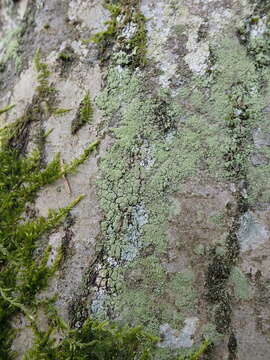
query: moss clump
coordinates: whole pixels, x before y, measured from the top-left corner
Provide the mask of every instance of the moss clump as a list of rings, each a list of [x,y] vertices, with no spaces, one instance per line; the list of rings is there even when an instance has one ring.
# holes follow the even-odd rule
[[[14,62],[16,72],[20,72],[22,65],[22,60],[20,54],[19,55],[20,38],[22,30],[22,27],[19,26],[14,29],[8,32],[5,37],[1,40],[2,45],[4,49],[2,56],[0,58],[0,71],[4,71],[5,69],[6,63],[11,60]]]
[[[60,67],[60,72],[61,76],[64,76],[70,69],[76,60],[76,55],[74,51],[71,46],[67,46],[58,54],[57,58],[57,61]]]
[[[110,11],[111,18],[107,23],[107,29],[94,35],[90,40],[96,43],[98,46],[100,57],[103,62],[108,60],[112,57],[122,64],[129,65],[134,68],[146,65],[146,50],[147,40],[145,24],[146,20],[140,9],[140,1],[136,0],[122,0],[112,1],[110,0],[105,2],[104,8]]]
[[[240,38],[242,42],[247,48],[248,53],[252,56],[255,62],[257,67],[260,68],[270,65],[270,9],[268,4],[268,9],[264,6],[260,7],[259,5],[254,7],[253,13],[244,20],[242,26],[239,27],[238,32]]]
[[[49,85],[49,80],[50,72],[47,64],[41,61],[41,51],[37,50],[35,54],[34,60],[34,64],[38,75],[37,77],[38,83],[39,83],[37,88],[38,96],[43,100],[49,99],[52,94],[55,94],[55,88]]]
[[[81,128],[83,126],[86,124],[91,122],[93,118],[93,107],[91,102],[89,90],[85,95],[80,104],[76,116],[73,120],[71,124],[71,131],[72,135],[76,134]]]
[[[57,359],[61,360],[72,359],[77,360],[81,359],[88,360],[111,360],[115,359],[130,360],[134,359],[143,360],[148,360],[153,359],[151,355],[151,351],[158,339],[146,333],[139,327],[133,328],[121,327],[105,322],[96,321],[89,318],[79,330],[70,330],[66,325],[64,332],[64,339],[57,343],[52,337],[52,328],[47,332],[35,331],[36,340],[35,345],[28,353],[25,359],[33,360],[42,359],[46,360],[53,359]]]
[[[58,225],[74,206],[80,201],[81,197],[72,202],[65,208],[50,212],[47,218],[39,217],[33,220],[25,220],[25,210],[28,203],[34,201],[38,190],[44,186],[53,182],[65,173],[72,171],[85,160],[91,151],[96,148],[97,143],[93,143],[82,156],[66,166],[63,173],[59,155],[44,169],[40,169],[40,154],[36,151],[31,156],[23,157],[17,152],[5,146],[0,148],[0,159],[2,170],[0,176],[0,209],[1,213],[0,226],[0,262],[1,266],[0,287],[7,297],[24,306],[32,306],[35,301],[35,294],[46,287],[48,279],[56,271],[59,257],[51,267],[46,266],[50,251],[49,246],[41,258],[36,258],[34,254],[37,241],[43,233],[47,233]],[[2,352],[9,358],[9,334],[11,329],[10,322],[11,317],[18,311],[18,307],[12,306],[1,296],[0,301],[1,334],[0,341]]]
[[[200,346],[197,350],[194,351],[190,354],[186,356],[181,356],[176,360],[198,360],[202,359],[202,356],[205,355],[209,354],[211,350],[212,344],[209,340],[205,340]]]
[[[71,54],[67,52],[63,52],[65,51],[61,52],[60,52],[58,56],[58,59],[64,62],[71,61],[72,61],[73,58]]]
[[[117,34],[117,18],[120,14],[121,12],[121,8],[119,3],[117,4],[112,4],[108,2],[104,4],[105,8],[110,11],[111,19],[106,23],[107,27],[107,29],[101,32],[94,35],[91,39],[93,42],[99,44],[103,42],[104,43],[109,43],[109,42],[114,40]]]
[[[37,73],[38,86],[37,86],[35,94],[32,99],[32,103],[27,106],[23,115],[11,124],[6,124],[0,131],[2,145],[4,142],[21,153],[25,151],[29,138],[31,124],[34,122],[38,123],[40,134],[42,133],[42,126],[43,122],[53,111],[56,100],[56,91],[49,81],[50,72],[47,64],[41,61],[41,52],[38,50],[35,55],[34,62]]]
[[[62,167],[59,154],[58,153],[50,164],[43,168],[42,160],[42,153],[37,149],[30,155],[26,156],[23,150],[26,146],[28,140],[24,135],[32,121],[42,120],[44,115],[41,103],[49,101],[54,90],[49,86],[49,71],[47,65],[40,60],[40,52],[36,52],[35,63],[38,74],[38,83],[37,92],[31,105],[20,119],[0,129],[0,161],[1,165],[0,182],[0,265],[1,269],[0,278],[0,341],[1,355],[6,359],[12,359],[12,353],[10,348],[14,332],[12,328],[11,321],[14,315],[19,312],[23,312],[29,319],[34,329],[36,325],[33,321],[35,312],[37,308],[36,294],[47,286],[48,279],[54,274],[61,259],[61,248],[53,264],[47,264],[51,249],[49,245],[41,256],[36,255],[37,241],[41,236],[48,233],[60,224],[70,211],[82,198],[81,195],[64,208],[50,211],[47,218],[41,217],[30,218],[27,214],[28,204],[34,202],[38,191],[46,185],[52,183],[64,175],[73,171],[88,158],[89,154],[95,150],[99,142],[95,142],[85,149],[80,157]],[[8,106],[2,110],[3,114],[14,106]],[[48,134],[43,134],[43,140]],[[50,114],[50,107],[46,113]]]

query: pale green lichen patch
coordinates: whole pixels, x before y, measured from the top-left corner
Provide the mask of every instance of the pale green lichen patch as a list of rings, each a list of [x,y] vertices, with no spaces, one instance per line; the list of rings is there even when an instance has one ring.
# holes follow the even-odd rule
[[[187,269],[181,273],[174,275],[168,285],[168,289],[171,293],[171,295],[174,299],[175,304],[182,313],[185,309],[191,312],[196,309],[195,308],[197,296],[193,283],[195,279],[195,275],[192,271]],[[180,292],[181,296],[177,296]]]
[[[269,232],[263,223],[262,223],[256,218],[255,214],[250,211],[248,211],[241,217],[240,221],[240,226],[239,230],[237,234],[241,248],[243,252],[251,250],[253,251],[267,241],[269,236]]]
[[[203,335],[208,339],[211,339],[214,344],[216,344],[220,342],[221,339],[222,341],[223,335],[217,332],[216,327],[213,323],[209,322],[210,323],[206,323],[202,328]]]
[[[145,87],[145,75],[139,72],[133,73],[125,68],[111,68],[107,78],[107,85],[97,100],[98,105],[106,115],[116,141],[100,164],[101,178],[99,185],[100,203],[105,216],[102,226],[106,240],[104,245],[106,254],[105,265],[109,270],[109,287],[106,294],[117,294],[108,298],[108,309],[127,317],[130,322],[141,321],[152,329],[157,329],[157,323],[164,322],[175,322],[175,311],[182,314],[196,312],[196,277],[186,278],[185,273],[171,276],[165,284],[166,270],[160,266],[168,247],[167,230],[170,205],[166,199],[167,194],[179,189],[179,185],[189,178],[196,177],[199,171],[219,179],[230,178],[231,172],[226,169],[226,160],[224,156],[234,145],[232,134],[228,127],[228,119],[235,115],[233,100],[242,95],[242,86],[234,87],[235,81],[240,83],[245,79],[250,90],[258,83],[254,68],[241,47],[236,40],[225,40],[223,48],[230,48],[230,59],[224,59],[224,50],[218,50],[216,70],[210,82],[214,89],[207,98],[204,93],[210,84],[203,80],[194,79],[190,87],[181,91],[174,102],[166,93],[156,94]],[[131,269],[139,271],[146,266],[145,262],[140,260],[144,253],[146,257],[156,256],[153,265],[159,272],[148,269],[139,279],[129,282],[124,280]],[[255,88],[247,100],[252,113],[256,113],[258,106],[258,94]],[[129,310],[137,292],[141,294],[135,307],[136,316]],[[134,213],[139,208],[143,208],[142,223],[135,220]],[[178,246],[187,247],[187,237],[181,235]],[[164,312],[163,303],[170,303],[172,312]],[[151,166],[144,166],[150,162],[144,157],[151,154]],[[236,71],[232,73],[231,62],[235,63]],[[114,261],[113,269],[109,264],[108,258]],[[144,307],[148,309],[147,316],[143,316]],[[155,312],[162,314],[159,322]],[[239,64],[239,58],[243,60],[242,68]],[[184,317],[179,317],[178,327]],[[144,301],[144,305],[140,306],[139,300]],[[102,312],[104,317],[104,306]]]
[[[238,267],[234,267],[231,272],[231,274],[230,279],[233,285],[234,289],[234,294],[238,299],[242,300],[246,300],[250,299],[251,295],[251,291],[249,283],[247,279],[240,269]]]
[[[201,144],[200,151],[207,150],[204,154],[204,160],[211,172],[216,175],[218,179],[225,178],[230,178],[232,166],[236,169],[242,167],[241,171],[245,171],[249,185],[248,199],[250,203],[260,200],[265,203],[269,197],[269,187],[266,179],[269,172],[269,161],[268,146],[263,142],[267,133],[269,118],[269,113],[267,109],[267,99],[269,91],[269,74],[264,70],[258,72],[253,60],[248,56],[245,48],[240,44],[236,38],[226,38],[215,52],[215,64],[210,77],[200,81],[196,80],[192,91],[181,89],[178,100],[186,99],[183,107],[186,116],[196,116],[196,126]],[[233,162],[229,154],[237,148],[239,139],[245,140],[245,145],[238,153]],[[242,126],[237,125],[242,116],[245,124],[245,133]],[[256,136],[256,130],[259,126],[262,130],[262,135]],[[252,137],[256,140],[258,138],[263,140],[253,144]],[[261,157],[254,158],[258,151]],[[204,95],[210,89],[209,96]],[[263,88],[261,81],[264,77]],[[203,125],[207,122],[207,128]],[[232,129],[236,124],[237,128]]]
[[[189,318],[185,319],[183,328],[180,332],[176,330],[171,328],[168,324],[165,324],[161,326],[161,332],[163,335],[164,339],[160,345],[160,347],[179,348],[191,348],[193,344],[193,338],[199,319],[195,317],[191,318]]]
[[[211,304],[218,332],[227,332],[230,327],[230,295],[227,289],[229,279],[239,254],[239,245],[235,234],[239,226],[239,221],[247,206],[247,199],[255,185],[248,173],[252,165],[250,159],[254,147],[252,143],[253,133],[263,118],[262,110],[266,103],[261,84],[261,77],[254,63],[236,37],[230,36],[223,39],[212,53],[213,62],[206,70],[207,76],[192,78],[187,86],[183,86],[173,99],[169,94],[151,87],[148,76],[140,70],[131,71],[124,61],[110,67],[106,80],[106,86],[96,102],[106,117],[106,125],[116,141],[100,163],[99,199],[104,216],[102,227],[104,238],[104,256],[101,262],[99,273],[104,273],[105,284],[97,284],[93,294],[93,303],[102,297],[102,307],[95,306],[95,316],[111,316],[134,325],[137,321],[158,334],[160,324],[168,324],[173,329],[183,330],[185,318],[197,316],[198,296],[205,284],[199,273],[209,265],[206,277],[208,299]],[[219,204],[211,199],[217,197],[216,193],[211,194],[216,187],[220,193],[219,185],[234,195],[224,195]],[[181,264],[166,266],[174,259],[181,261],[180,252],[186,260]],[[237,288],[236,295],[245,297],[245,290]],[[246,180],[251,184],[247,194]]]
[[[186,141],[183,132],[176,131],[180,113],[174,104],[170,105],[165,94],[153,95],[145,87],[143,74],[133,74],[127,69],[111,69],[108,75],[107,86],[96,102],[114,124],[118,120],[118,127],[112,129],[116,141],[108,153],[102,160],[100,166],[102,177],[99,183],[100,204],[106,215],[102,225],[106,240],[104,244],[107,258],[106,263],[114,259],[114,269],[110,270],[109,293],[115,287],[111,283],[117,283],[116,295],[109,298],[108,305],[117,315],[131,323],[142,323],[148,328],[158,333],[160,323],[171,322],[181,327],[181,316],[177,320],[176,312],[194,311],[195,290],[192,286],[194,278],[190,278],[173,276],[167,280],[165,270],[161,263],[163,254],[167,247],[166,234],[169,205],[164,207],[164,197],[171,183],[179,184],[180,180],[195,174],[199,158],[195,155],[198,148],[192,144],[193,136],[191,129],[185,130],[190,139]],[[165,311],[166,306],[170,306],[171,311]],[[134,312],[129,310],[135,303]],[[166,170],[171,168],[171,174]],[[177,291],[178,297],[173,296]],[[157,318],[157,312],[161,318]]]

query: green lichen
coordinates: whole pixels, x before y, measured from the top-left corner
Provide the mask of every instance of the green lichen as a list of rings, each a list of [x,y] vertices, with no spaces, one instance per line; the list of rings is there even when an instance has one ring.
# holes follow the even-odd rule
[[[111,258],[118,264],[112,272],[106,262],[102,265],[108,268],[108,290],[106,299],[99,310],[95,308],[96,316],[106,317],[106,314],[114,312],[131,324],[141,323],[149,330],[158,333],[160,324],[168,322],[179,327],[183,324],[184,314],[195,309],[196,292],[192,285],[194,279],[179,278],[178,284],[175,277],[166,278],[166,271],[162,264],[162,257],[167,249],[166,233],[168,224],[169,205],[166,199],[167,194],[177,188],[179,183],[196,172],[199,159],[197,148],[192,141],[195,137],[196,126],[177,132],[177,119],[181,113],[170,98],[165,93],[154,94],[145,87],[146,80],[142,74],[135,75],[126,68],[120,72],[116,69],[111,69],[107,78],[107,86],[97,100],[98,105],[110,119],[118,120],[118,127],[111,130],[117,140],[100,164],[102,178],[99,184],[99,195],[101,207],[105,215],[102,227],[106,240],[104,244],[106,257]],[[187,143],[186,137],[187,133],[191,141]],[[169,167],[171,172],[166,171]]]
[[[240,40],[245,47],[248,55],[252,60],[256,71],[257,80],[253,87],[253,95],[255,88],[258,93],[257,101],[253,101],[253,107],[257,104],[257,112],[253,114],[254,120],[254,124],[253,129],[258,128],[267,133],[269,121],[269,115],[268,111],[261,111],[267,107],[269,90],[269,72],[268,68],[270,56],[270,52],[269,29],[270,29],[269,14],[270,8],[268,2],[260,1],[255,3],[250,14],[243,22],[238,31]],[[254,155],[262,159],[258,164],[254,165],[249,164],[247,171],[247,178],[249,185],[249,201],[251,205],[257,202],[265,203],[269,201],[270,195],[270,191],[269,186],[266,180],[269,173],[269,154],[267,146],[260,146],[259,149],[253,146],[250,150],[251,159]]]
[[[220,341],[225,337],[217,331],[216,326],[214,323],[209,322],[205,324],[204,324],[202,328],[202,332],[205,339],[211,339],[211,341],[214,345],[220,343]]]
[[[228,281],[239,254],[239,245],[235,235],[240,217],[247,209],[247,199],[239,191],[238,184],[250,181],[249,193],[254,185],[249,177],[250,159],[253,150],[252,133],[263,120],[262,107],[266,105],[261,86],[261,76],[253,59],[247,55],[245,47],[241,45],[236,37],[232,36],[222,40],[214,52],[215,63],[212,71],[205,78],[193,77],[187,86],[183,86],[173,100],[168,93],[151,88],[148,76],[142,71],[135,71],[127,57],[127,44],[123,50],[124,55],[111,57],[111,62],[103,91],[96,102],[107,118],[107,125],[115,141],[100,163],[99,199],[104,218],[102,225],[104,240],[100,274],[105,273],[106,286],[95,285],[97,289],[93,291],[95,315],[103,317],[113,316],[133,324],[140,323],[157,333],[160,323],[176,324],[175,313],[180,312],[178,326],[187,313],[196,313],[197,289],[196,275],[186,272],[170,276],[162,265],[168,251],[167,229],[170,210],[167,197],[179,189],[186,180],[202,177],[219,182],[229,181],[236,184],[237,192],[235,199],[237,206],[236,214],[230,217],[232,224],[224,246],[214,246],[209,253],[210,263],[207,274],[207,295],[217,331],[222,333],[230,331],[231,300],[228,288]],[[99,44],[106,40],[117,49],[116,42],[120,26],[116,20],[122,9],[115,7],[115,22],[110,24],[110,34],[103,34],[96,40]],[[104,300],[99,308],[98,304],[100,288],[104,291]],[[186,241],[185,235],[180,236],[178,247]],[[156,270],[148,268],[151,261]],[[166,313],[164,303],[170,309]]]
[[[216,246],[210,250],[211,262],[208,268],[206,277],[207,297],[209,302],[213,307],[216,329],[221,333],[229,333],[231,329],[231,293],[229,288],[231,276],[239,283],[241,279],[234,274],[234,267],[237,262],[240,247],[236,234],[239,229],[240,217],[247,211],[249,204],[254,204],[254,200],[250,196],[254,188],[254,184],[250,176],[250,170],[253,166],[249,160],[254,149],[253,144],[253,131],[263,123],[264,92],[261,87],[261,74],[254,60],[249,57],[245,49],[234,37],[225,40],[215,54],[215,69],[208,81],[208,86],[211,86],[211,94],[204,104],[205,117],[210,121],[210,125],[215,126],[219,124],[220,130],[213,136],[210,128],[208,145],[210,154],[216,155],[210,157],[208,161],[209,171],[215,171],[219,179],[226,178],[235,183],[236,187],[235,199],[237,206],[236,210],[230,216],[233,221],[224,246]],[[245,285],[234,290],[238,297],[247,296]],[[246,193],[242,193],[244,186]]]
[[[194,274],[191,270],[186,270],[181,273],[175,274],[167,285],[168,290],[171,292],[171,296],[174,297],[174,302],[177,308],[182,312],[185,310],[193,311],[195,306],[197,297],[196,291],[193,286],[194,278]],[[178,296],[180,292],[181,296]]]
[[[195,250],[193,250],[196,255],[201,256],[205,255],[206,251],[205,247],[203,246],[205,245],[200,244],[198,245],[193,249]]]
[[[266,133],[268,128],[269,118],[269,113],[263,110],[267,105],[267,99],[269,92],[269,71],[265,69],[257,69],[256,64],[248,55],[245,48],[234,38],[226,38],[215,52],[215,70],[207,80],[197,79],[189,85],[195,87],[191,94],[188,89],[182,89],[179,94],[179,102],[186,98],[186,105],[182,106],[186,117],[196,116],[196,130],[199,135],[197,142],[194,136],[194,143],[201,155],[201,161],[202,169],[209,169],[210,174],[215,176],[218,180],[231,178],[235,180],[235,176],[239,179],[246,177],[248,185],[248,202],[253,205],[256,201],[266,202],[269,197],[269,187],[266,180],[269,166],[265,164],[253,166],[250,160],[253,153],[258,151],[254,146],[252,139],[255,129],[259,127]],[[261,152],[268,158],[266,147],[262,147]],[[203,94],[211,88],[208,98]],[[264,81],[262,88],[262,77]],[[198,113],[203,114],[198,117]]]
[[[208,356],[210,356],[213,345],[212,341],[207,338],[198,346],[193,346],[189,349],[174,350],[174,351],[164,348],[159,350],[157,353],[155,358],[159,359],[160,360],[170,360],[174,359],[179,360],[197,360],[208,359]]]
[[[226,38],[215,53],[215,69],[207,79],[194,78],[187,87],[180,90],[174,101],[168,94],[160,93],[146,86],[148,77],[142,72],[135,73],[126,68],[119,69],[111,67],[106,80],[106,86],[96,102],[107,117],[115,142],[100,164],[101,178],[99,185],[100,204],[105,216],[102,227],[105,240],[104,244],[105,258],[102,266],[109,269],[106,299],[102,307],[102,316],[113,314],[133,324],[140,323],[157,333],[159,324],[166,322],[180,326],[185,314],[196,311],[196,278],[186,279],[183,274],[172,276],[164,283],[167,273],[161,265],[161,260],[168,249],[166,233],[170,211],[167,196],[178,190],[183,182],[201,173],[218,181],[230,180],[237,183],[246,179],[250,165],[249,159],[252,151],[252,132],[262,120],[262,109],[265,101],[260,91],[260,77],[252,59],[247,56],[245,48],[234,38]],[[231,270],[237,258],[237,240],[231,235],[237,228],[233,228],[224,245],[216,248],[212,268],[213,272],[209,276],[212,286],[208,293],[217,294],[217,298],[213,299],[216,324],[219,331],[228,331],[230,324],[230,298],[226,289]],[[144,220],[139,227],[133,216],[134,209],[144,207]],[[150,268],[141,276],[146,260],[139,260],[145,258],[151,260],[159,271],[152,273]],[[246,209],[243,198],[239,197],[239,215]],[[115,270],[111,271],[105,257],[115,260]],[[133,255],[126,256],[126,249],[132,249]],[[165,302],[170,311],[165,311]],[[174,318],[178,310],[178,321]],[[101,315],[96,308],[96,316]],[[166,296],[170,291],[170,299]]]
[[[251,295],[249,283],[246,277],[245,276],[238,267],[234,267],[231,272],[230,278],[232,283],[233,283],[234,289],[234,294],[237,298],[243,300],[249,300]]]

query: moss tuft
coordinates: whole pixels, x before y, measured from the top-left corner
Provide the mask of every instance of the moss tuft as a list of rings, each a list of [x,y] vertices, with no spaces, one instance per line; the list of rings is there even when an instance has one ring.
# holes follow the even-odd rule
[[[71,111],[73,109],[58,108],[54,109],[53,109],[52,113],[57,116],[62,116]]]
[[[107,23],[107,28],[106,30],[96,34],[89,40],[97,44],[100,55],[100,58],[102,62],[108,61],[111,57],[117,62],[122,64],[129,65],[134,68],[146,66],[146,51],[147,39],[145,23],[146,19],[140,10],[140,1],[136,0],[119,0],[115,1],[106,1],[104,6],[110,13],[110,19]]]
[[[202,359],[202,356],[205,355],[209,354],[209,351],[210,353],[212,347],[212,343],[208,340],[205,340],[200,346],[200,347],[189,355],[185,356],[181,356],[176,360],[198,360]]]
[[[20,71],[22,67],[22,60],[19,51],[20,42],[20,38],[22,31],[22,27],[19,26],[14,29],[8,32],[4,38],[0,40],[0,42],[4,49],[2,56],[0,58],[0,72],[4,71],[7,63],[10,60],[14,62],[16,72],[20,72]]]
[[[1,109],[0,110],[0,115],[7,112],[13,108],[15,107],[14,103],[13,105],[9,105]]]
[[[50,210],[47,217],[29,217],[27,211],[29,204],[34,202],[39,190],[45,186],[52,183],[63,176],[76,170],[98,146],[99,140],[89,145],[79,157],[63,167],[61,163],[60,154],[56,154],[53,160],[46,166],[42,167],[42,149],[37,148],[30,154],[26,155],[22,150],[22,146],[26,147],[28,139],[25,139],[25,132],[34,120],[39,121],[50,114],[51,108],[44,115],[42,103],[50,100],[54,91],[49,85],[49,71],[47,65],[41,61],[39,50],[35,57],[35,64],[38,74],[38,82],[37,93],[34,97],[33,103],[27,108],[23,117],[5,126],[0,132],[0,161],[1,165],[0,180],[0,265],[1,269],[0,278],[0,340],[1,356],[6,359],[13,359],[11,345],[14,333],[11,322],[14,315],[21,312],[27,317],[35,333],[43,333],[38,330],[35,314],[39,307],[36,297],[37,293],[46,288],[48,281],[57,269],[62,257],[62,249],[58,248],[58,254],[52,265],[47,263],[51,252],[51,246],[47,247],[41,256],[36,253],[38,239],[43,235],[47,234],[60,225],[71,210],[84,197],[81,195],[64,208],[56,210]],[[50,338],[50,334],[46,334],[46,340],[42,340],[44,344],[53,342]],[[48,134],[42,132],[40,142],[44,143]],[[2,114],[13,107],[12,105],[2,109]],[[33,359],[39,359],[42,353],[40,349],[40,355]]]
[[[35,54],[34,59],[34,63],[36,70],[38,74],[37,79],[39,84],[37,88],[37,91],[40,98],[45,99],[49,98],[49,96],[53,93],[55,93],[55,89],[51,86],[49,84],[49,80],[50,72],[47,64],[41,61],[41,51],[38,49]]]
[[[74,63],[76,61],[76,57],[77,57],[72,47],[68,46],[67,46],[58,54],[57,59],[57,61],[60,67],[60,72],[61,76],[63,76],[69,71],[71,67]]]
[[[85,95],[81,102],[78,110],[76,115],[71,124],[71,131],[72,135],[76,134],[83,126],[92,121],[93,117],[93,106],[91,102],[89,90]]]

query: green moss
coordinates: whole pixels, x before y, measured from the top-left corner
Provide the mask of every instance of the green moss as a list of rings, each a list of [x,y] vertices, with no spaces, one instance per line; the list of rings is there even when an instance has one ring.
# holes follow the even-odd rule
[[[48,280],[56,270],[59,260],[59,257],[51,267],[47,267],[47,262],[50,251],[50,247],[46,250],[41,258],[37,259],[33,256],[37,240],[42,234],[47,233],[56,227],[75,205],[80,201],[82,196],[72,202],[65,208],[50,212],[47,218],[41,217],[31,220],[26,220],[22,222],[24,212],[27,203],[34,200],[38,190],[47,184],[51,183],[63,175],[59,155],[44,170],[40,171],[40,157],[38,152],[27,158],[20,157],[16,151],[10,150],[5,148],[1,148],[0,157],[2,169],[0,177],[0,203],[1,209],[0,232],[0,242],[1,246],[0,261],[2,268],[0,279],[1,288],[6,290],[8,297],[15,298],[14,301],[19,303],[23,306],[31,306],[34,302],[36,293],[46,287]],[[6,301],[2,298],[0,301],[1,333],[0,342],[4,352],[8,356],[7,342],[9,342],[8,333],[10,330],[9,319],[16,312],[14,306],[8,306]],[[89,148],[79,159],[70,164],[66,165],[65,172],[73,171],[81,163],[85,160],[91,149]],[[97,146],[93,145],[92,149]]]
[[[14,103],[13,105],[9,105],[1,109],[0,110],[0,115],[7,112],[13,108],[15,107]]]
[[[81,156],[75,159],[69,164],[65,164],[64,168],[63,173],[64,174],[70,173],[76,171],[76,169],[80,164],[84,163],[89,156],[93,151],[97,149],[98,145],[100,144],[100,140],[96,140],[87,147],[86,148],[83,152]]]
[[[55,273],[61,260],[62,252],[61,247],[54,261],[49,267],[48,261],[51,251],[50,245],[45,249],[42,255],[38,256],[36,252],[38,239],[43,235],[47,234],[57,227],[83,197],[81,195],[64,208],[57,210],[50,210],[46,219],[42,217],[28,218],[26,209],[29,204],[35,201],[38,191],[45,186],[52,183],[64,175],[75,171],[78,166],[83,163],[99,144],[99,140],[89,145],[79,157],[62,168],[59,154],[44,168],[41,161],[42,153],[37,149],[30,155],[22,155],[21,147],[13,146],[14,142],[19,145],[21,140],[20,136],[25,132],[25,128],[34,120],[39,120],[41,116],[49,116],[51,108],[48,106],[48,113],[43,114],[42,102],[52,100],[51,95],[54,91],[49,85],[49,71],[47,65],[41,61],[40,52],[36,52],[35,61],[39,85],[31,107],[27,108],[26,112],[23,117],[14,122],[7,125],[4,129],[0,129],[0,161],[1,165],[0,182],[0,264],[1,268],[0,281],[0,340],[1,354],[6,359],[12,359],[12,352],[10,348],[14,333],[11,323],[12,317],[22,311],[29,319],[34,330],[38,333],[36,323],[34,319],[35,313],[38,309],[36,298],[37,293],[46,288],[49,278]],[[50,334],[46,334],[44,344],[53,343]],[[8,111],[13,106],[7,106],[2,112]],[[44,142],[48,134],[43,134],[42,141]]]
[[[122,0],[112,1],[110,0],[105,2],[104,6],[110,13],[110,20],[106,22],[107,28],[106,30],[94,35],[89,41],[92,41],[98,45],[101,61],[108,61],[111,57],[118,63],[129,65],[134,68],[140,66],[144,66],[146,63],[146,50],[147,40],[145,24],[146,20],[140,9],[140,2],[137,0]],[[126,31],[131,31],[130,35],[125,34]]]
[[[177,359],[180,360],[200,360],[202,356],[202,355],[207,354],[208,350],[209,351],[212,344],[211,343],[209,340],[205,340],[200,346],[199,348],[190,354],[186,356],[181,356]]]
[[[77,133],[81,127],[85,125],[86,124],[91,122],[93,118],[93,108],[90,97],[90,93],[88,92],[87,92],[81,102],[77,113],[75,118],[74,119],[71,124],[71,132],[73,135]]]
[[[6,143],[10,146],[22,153],[26,150],[29,134],[30,127],[33,122],[39,123],[39,132],[38,137],[40,137],[39,142],[40,146],[44,142],[42,138],[44,136],[41,124],[42,124],[44,120],[48,118],[55,108],[56,96],[56,91],[50,84],[49,78],[50,74],[47,64],[41,61],[41,52],[38,50],[35,55],[34,62],[37,73],[38,86],[32,100],[31,104],[27,106],[23,115],[11,124],[9,123],[0,129],[0,140],[2,144]]]
[[[117,4],[117,5],[108,3],[104,5],[105,8],[110,11],[111,18],[110,20],[106,22],[107,28],[107,29],[101,32],[94,35],[90,40],[98,44],[102,42],[113,41],[117,33],[117,18],[120,14],[121,12],[121,8],[119,4]]]
[[[51,112],[55,115],[58,116],[62,116],[71,111],[73,109],[56,108],[58,109],[55,109]]]
[[[1,41],[4,51],[1,57],[0,58],[0,64],[4,71],[5,64],[10,60],[14,60],[15,66],[16,72],[20,72],[22,64],[22,60],[20,55],[19,52],[19,40],[22,29],[20,26],[19,26],[14,29],[8,32],[5,36]]]
[[[41,61],[41,51],[38,49],[35,54],[34,59],[34,63],[38,76],[37,75],[38,85],[37,89],[38,95],[38,96],[44,100],[49,99],[50,95],[55,93],[55,89],[51,86],[49,84],[49,80],[50,72],[47,64]]]
[[[270,42],[269,38],[270,32],[270,9],[265,9],[258,11],[258,7],[254,7],[253,13],[244,20],[242,24],[238,30],[240,38],[247,48],[248,54],[253,57],[254,60],[257,67],[260,68],[270,65]]]
[[[153,346],[158,339],[146,333],[139,327],[134,328],[118,327],[114,324],[104,323],[88,319],[84,324],[80,330],[66,330],[64,339],[59,342],[52,338],[52,328],[45,332],[35,330],[36,339],[34,347],[30,350],[24,359],[29,359],[36,360],[41,358],[45,360],[54,359],[65,360],[69,358],[76,360],[83,359],[88,360],[97,360],[102,359],[110,360],[117,359],[130,360],[134,359],[147,360],[152,360],[151,351]]]
[[[68,46],[67,46],[58,54],[57,59],[57,61],[60,66],[60,72],[61,76],[65,76],[71,68],[74,63],[76,59],[76,55],[72,47]]]
[[[66,207],[55,212],[51,212],[47,219],[40,217],[34,220],[22,222],[23,215],[27,203],[34,200],[37,192],[42,186],[52,182],[61,176],[61,170],[59,157],[54,160],[45,170],[40,171],[39,162],[40,157],[37,153],[28,158],[22,158],[14,151],[2,148],[0,154],[2,170],[1,175],[1,189],[0,202],[1,206],[0,239],[1,248],[0,261],[2,268],[0,279],[1,288],[6,290],[16,301],[24,306],[29,305],[34,301],[35,294],[46,286],[48,279],[55,270],[55,266],[48,268],[47,261],[50,251],[49,247],[45,252],[39,262],[33,257],[37,239],[43,234],[56,227],[67,214],[77,203],[81,198],[79,198]],[[9,352],[7,348],[8,336],[7,334],[10,330],[9,320],[16,310],[14,307],[8,306],[6,300],[0,298],[1,332],[0,344],[7,357]]]
[[[72,59],[73,59],[71,54],[67,52],[60,52],[58,56],[59,59],[63,61],[72,61]]]

